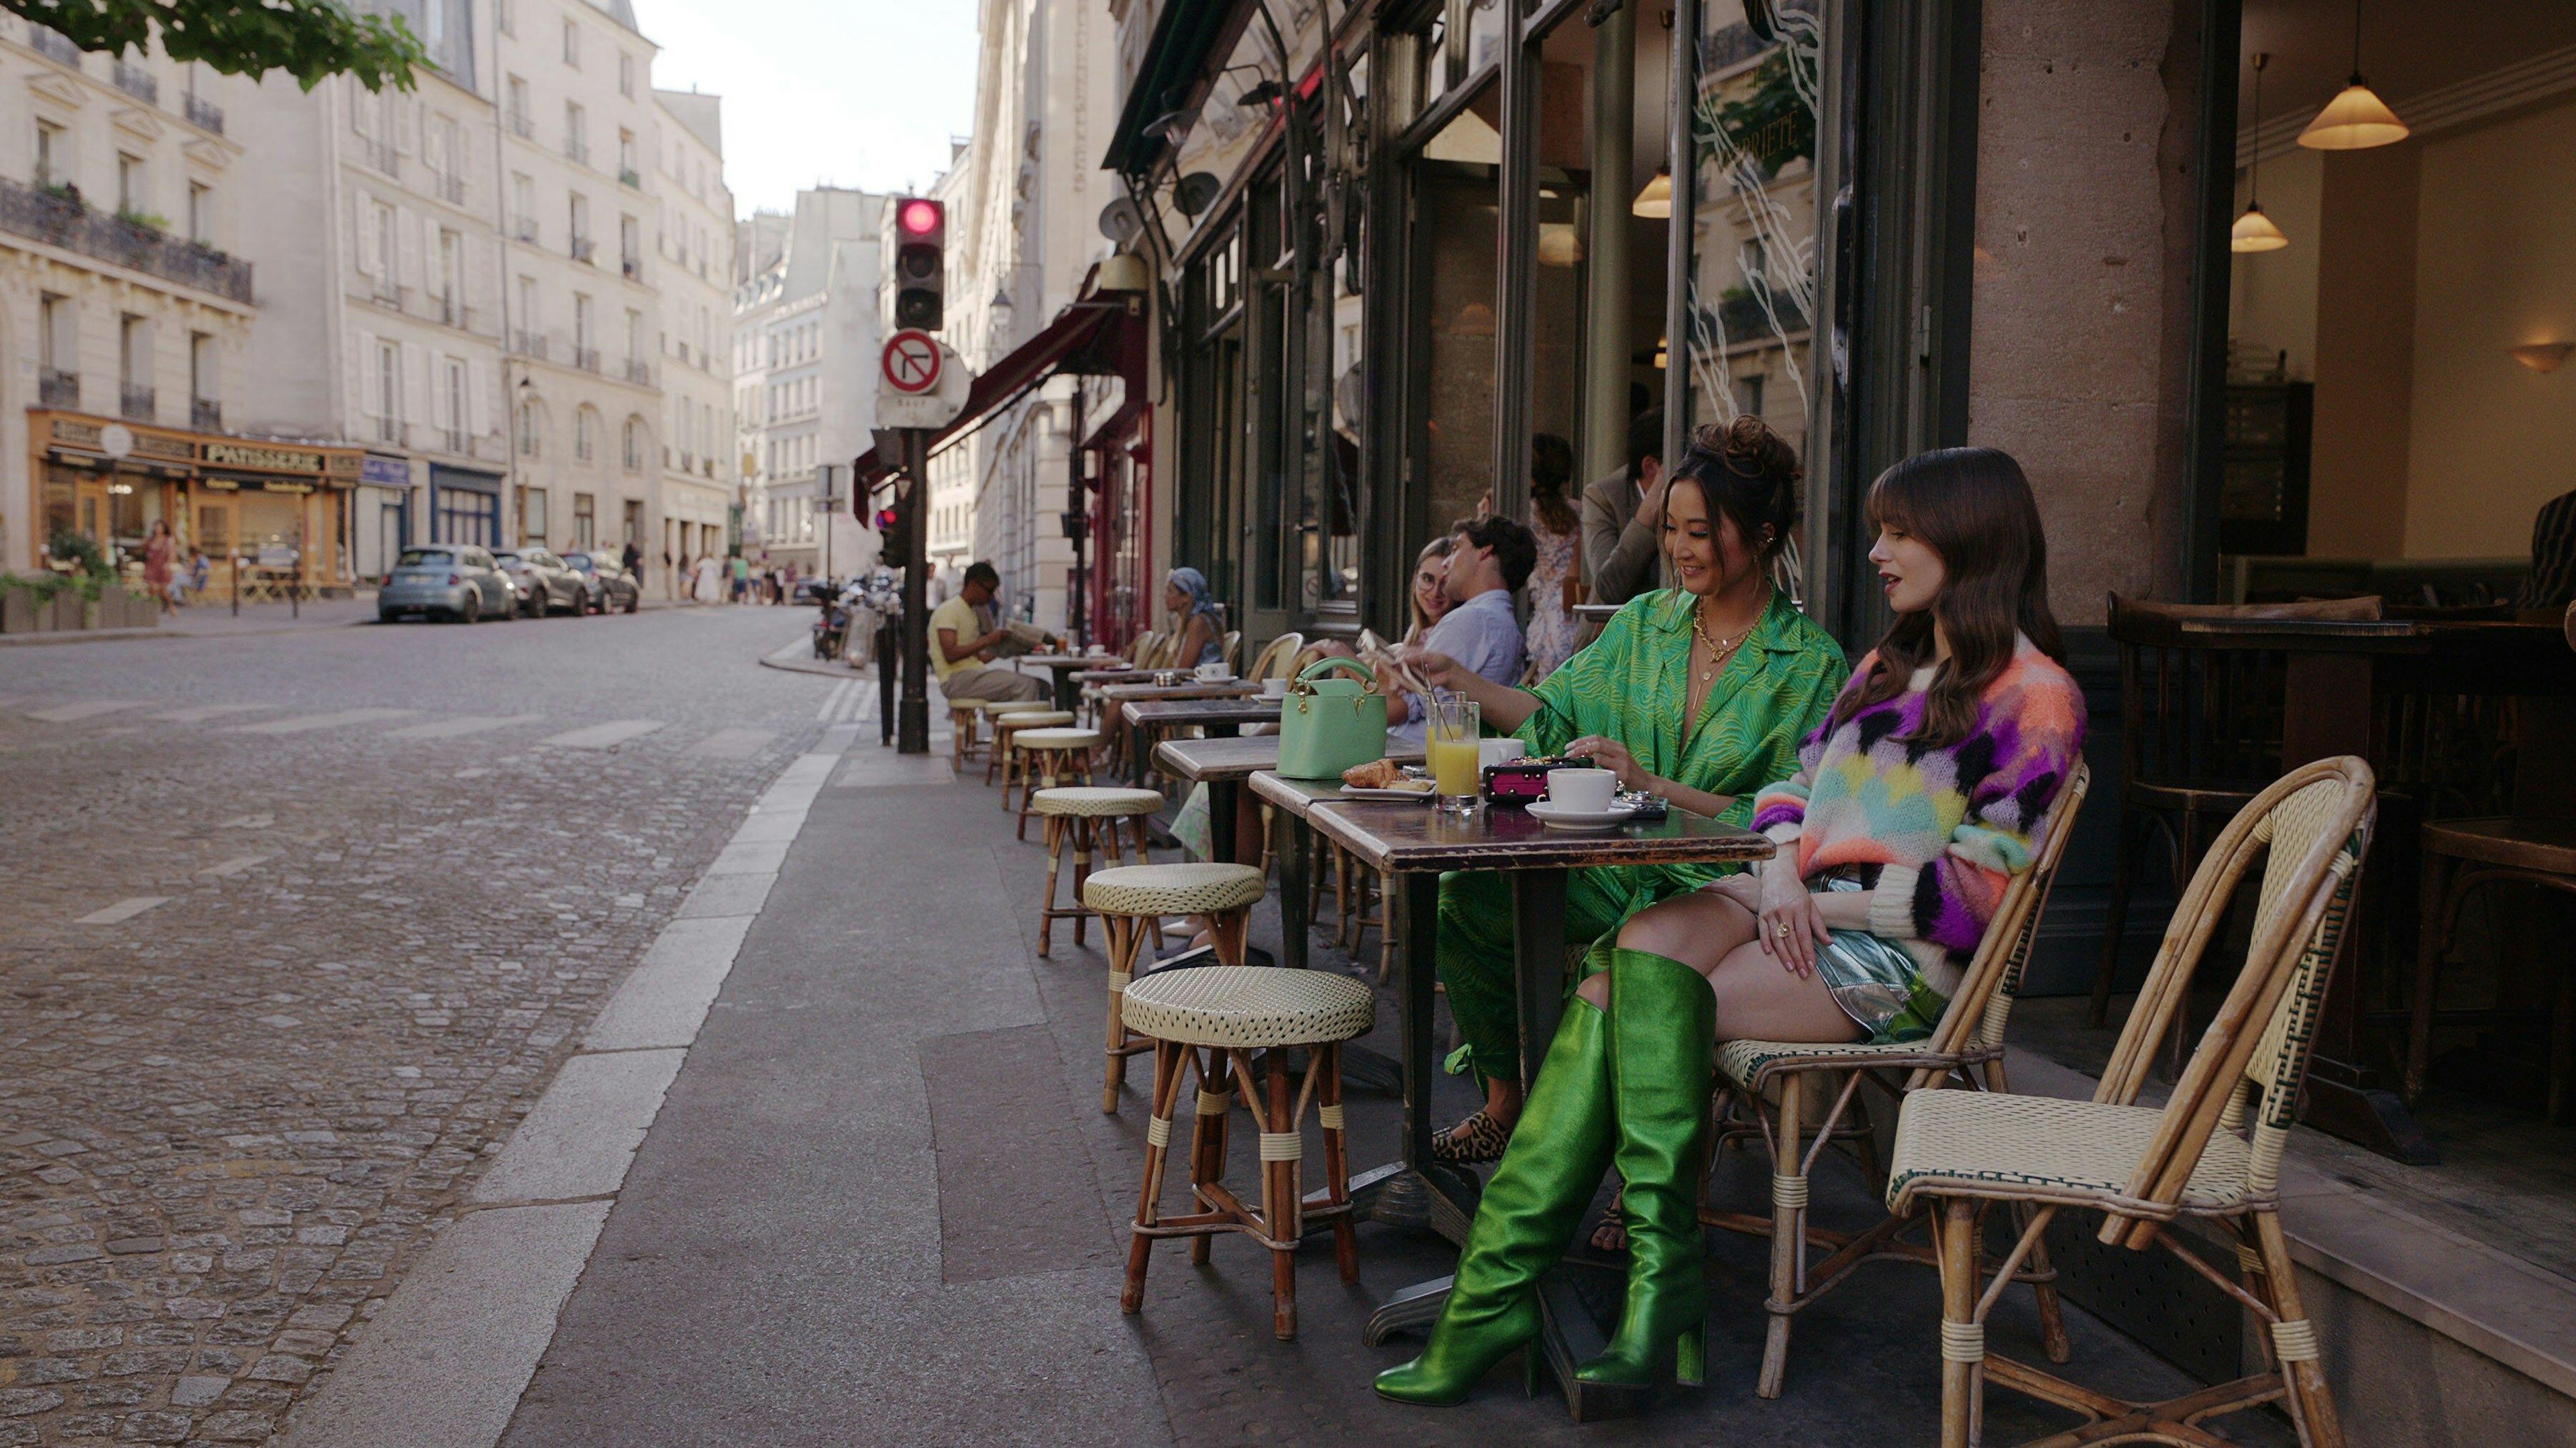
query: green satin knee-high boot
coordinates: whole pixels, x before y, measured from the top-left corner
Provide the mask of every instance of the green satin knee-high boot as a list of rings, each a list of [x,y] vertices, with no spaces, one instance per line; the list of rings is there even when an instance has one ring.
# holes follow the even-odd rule
[[[1673,1351],[1677,1380],[1695,1386],[1704,1375],[1704,1243],[1697,1210],[1714,1054],[1714,996],[1703,976],[1685,964],[1646,952],[1618,948],[1611,954],[1610,1065],[1618,1135],[1613,1160],[1625,1183],[1624,1208],[1630,1240],[1629,1278],[1621,1324],[1605,1351],[1577,1371],[1590,1384],[1651,1387],[1664,1352]]]
[[[1511,1145],[1484,1191],[1446,1303],[1419,1358],[1378,1374],[1374,1387],[1384,1397],[1415,1404],[1459,1403],[1495,1363],[1536,1336],[1541,1320],[1534,1287],[1540,1273],[1557,1261],[1610,1160],[1613,1130],[1606,1019],[1598,1009],[1579,999],[1570,1001],[1513,1135]]]

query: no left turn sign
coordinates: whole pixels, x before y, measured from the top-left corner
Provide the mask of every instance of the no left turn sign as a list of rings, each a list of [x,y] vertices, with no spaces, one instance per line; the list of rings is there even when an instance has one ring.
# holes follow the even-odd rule
[[[921,395],[929,393],[937,386],[941,371],[941,350],[936,340],[926,332],[916,329],[905,329],[895,332],[885,343],[881,357],[881,370],[887,386],[903,395]]]

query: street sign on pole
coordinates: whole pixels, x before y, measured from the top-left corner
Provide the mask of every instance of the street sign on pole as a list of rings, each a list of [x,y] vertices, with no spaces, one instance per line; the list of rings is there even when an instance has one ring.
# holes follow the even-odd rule
[[[898,394],[919,395],[934,391],[942,369],[944,348],[929,333],[908,328],[896,331],[888,338],[881,352],[881,369],[886,385]]]
[[[876,427],[937,430],[945,427],[963,413],[974,378],[951,348],[922,332],[907,330],[895,333],[886,344],[881,357],[881,379],[875,419]]]

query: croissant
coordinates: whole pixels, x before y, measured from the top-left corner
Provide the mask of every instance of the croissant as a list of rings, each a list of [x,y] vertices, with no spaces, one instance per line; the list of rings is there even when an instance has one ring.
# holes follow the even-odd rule
[[[1391,759],[1382,759],[1345,770],[1342,777],[1346,785],[1361,788],[1389,788],[1402,778],[1402,767]]]

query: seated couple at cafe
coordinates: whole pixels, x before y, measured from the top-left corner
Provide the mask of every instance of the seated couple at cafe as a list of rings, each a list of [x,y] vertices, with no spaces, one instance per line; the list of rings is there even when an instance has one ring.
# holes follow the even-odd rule
[[[1681,808],[1759,829],[1780,853],[1749,875],[1653,867],[1578,870],[1568,890],[1568,944],[1588,945],[1578,986],[1526,1100],[1519,1093],[1506,886],[1491,874],[1453,874],[1442,881],[1437,964],[1487,1103],[1434,1144],[1451,1161],[1501,1161],[1484,1192],[1449,1298],[1420,1358],[1378,1376],[1378,1391],[1401,1402],[1454,1403],[1539,1328],[1536,1280],[1561,1254],[1605,1170],[1619,1171],[1630,1277],[1617,1335],[1577,1376],[1600,1385],[1649,1385],[1669,1357],[1687,1382],[1700,1379],[1705,1285],[1697,1204],[1715,1048],[1719,1040],[1900,1041],[1929,1035],[2013,876],[2030,868],[2044,814],[2078,760],[2084,712],[2047,599],[2045,540],[2026,478],[2005,453],[1953,448],[1904,461],[1876,481],[1868,502],[1877,537],[1870,553],[1896,621],[1852,671],[1833,640],[1772,587],[1773,564],[1798,520],[1800,470],[1792,450],[1756,418],[1701,431],[1672,470],[1660,526],[1668,587],[1632,599],[1593,643],[1531,691],[1499,687],[1429,648],[1408,657],[1430,683],[1464,692],[1537,754],[1582,754]]]
[[[965,570],[958,593],[938,606],[930,615],[931,661],[943,695],[950,700],[1015,701],[1041,699],[1048,689],[1044,680],[997,665],[997,661],[1057,643],[1057,639],[1032,626],[997,621],[992,605],[1000,583],[998,572],[990,562],[976,561]]]

